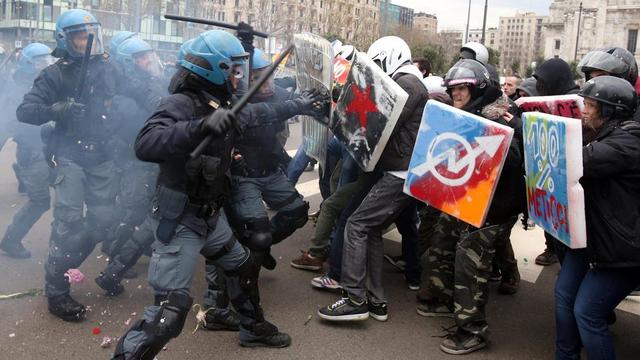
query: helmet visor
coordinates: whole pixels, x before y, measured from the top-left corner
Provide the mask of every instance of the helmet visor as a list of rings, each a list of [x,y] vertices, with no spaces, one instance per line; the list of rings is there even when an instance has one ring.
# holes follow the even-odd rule
[[[628,65],[620,58],[601,50],[595,50],[586,54],[584,58],[579,62],[578,67],[585,73],[595,70],[601,70],[613,75],[618,75],[622,74],[628,70]]]
[[[444,84],[447,87],[452,87],[463,84],[467,84],[476,85],[477,81],[475,74],[472,69],[462,66],[455,66],[449,70],[445,77]]]
[[[157,55],[154,51],[145,51],[145,52],[134,54],[133,58],[137,67],[141,70],[146,72],[152,76],[157,76],[161,75],[163,71],[163,67]]]
[[[229,75],[229,82],[233,84],[235,89],[237,93],[241,94],[247,92],[249,88],[249,76],[246,75],[250,74],[249,54],[245,53],[240,55],[231,57],[232,65]]]
[[[34,71],[39,72],[42,70],[55,62],[55,58],[50,55],[44,55],[33,58],[32,64],[33,62]]]
[[[82,24],[70,27],[64,29],[65,35],[67,52],[73,57],[82,57],[88,44],[87,44],[90,33],[94,35],[91,51],[91,55],[100,55],[104,53],[101,25],[98,23],[94,23],[90,24]]]
[[[273,79],[275,74],[271,74],[264,84],[259,88],[257,95],[262,98],[266,98],[272,96],[274,92],[274,83]],[[267,68],[260,69],[251,71],[251,83],[254,84],[267,72]]]

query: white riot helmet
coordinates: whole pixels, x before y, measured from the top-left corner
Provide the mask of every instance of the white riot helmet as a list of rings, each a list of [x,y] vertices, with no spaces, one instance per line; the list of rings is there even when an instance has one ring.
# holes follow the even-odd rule
[[[489,60],[489,52],[485,46],[478,42],[467,42],[460,50],[460,58],[477,60],[483,64],[487,64]]]
[[[343,46],[343,42],[337,39],[333,41],[332,40],[331,44],[334,54],[337,54],[338,51],[341,46]]]
[[[444,93],[446,92],[446,88],[444,85],[444,80],[442,77],[436,76],[428,76],[422,80],[429,93]]]
[[[375,41],[368,50],[367,55],[387,74],[391,76],[403,65],[407,63],[411,63],[411,52],[409,47],[403,39],[395,36],[385,36]]]
[[[335,51],[335,56],[337,57],[341,57],[351,62],[353,61],[355,56],[356,50],[354,46],[350,45],[342,45],[342,47],[341,45],[336,53]]]

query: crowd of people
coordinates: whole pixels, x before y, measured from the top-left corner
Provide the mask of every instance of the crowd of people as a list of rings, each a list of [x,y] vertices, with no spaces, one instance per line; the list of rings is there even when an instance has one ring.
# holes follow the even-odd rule
[[[284,149],[288,134],[287,121],[299,115],[323,119],[340,96],[340,85],[331,94],[321,89],[296,90],[295,79],[269,77],[244,107],[231,109],[272,66],[270,56],[253,45],[253,29],[240,23],[237,37],[226,31],[210,30],[182,44],[173,70],[164,69],[153,48],[134,32],[116,32],[105,51],[99,21],[88,11],[76,9],[61,13],[55,26],[56,49],[35,42],[22,49],[9,76],[11,91],[2,91],[1,104],[10,116],[3,118],[2,145],[11,137],[17,146],[14,169],[20,190],[29,199],[15,215],[0,243],[0,248],[10,257],[25,259],[32,255],[21,242],[36,222],[51,206],[50,187],[54,190],[53,217],[44,280],[49,312],[65,321],[83,321],[87,308],[71,296],[67,270],[79,267],[99,243],[110,261],[94,282],[112,298],[124,292],[123,279],[136,276],[132,268],[144,254],[151,256],[148,277],[155,299],[118,342],[112,359],[152,359],[172,339],[180,335],[193,303],[191,288],[200,255],[204,257],[207,286],[204,299],[206,329],[238,331],[242,347],[288,347],[292,337],[267,320],[260,302],[259,279],[261,268],[272,270],[278,265],[270,249],[312,220],[316,223],[308,249],[290,263],[293,268],[322,273],[310,281],[314,288],[342,292],[335,302],[317,310],[323,321],[387,320],[389,315],[382,279],[383,259],[402,269],[409,289],[417,292],[417,313],[425,317],[453,317],[456,326],[440,344],[441,351],[459,356],[485,348],[490,342],[489,320],[486,315],[489,281],[498,281],[501,294],[516,294],[521,280],[510,239],[511,230],[522,215],[527,226],[521,110],[514,102],[518,97],[576,94],[584,98],[582,117],[584,186],[587,244],[585,249],[570,249],[546,233],[546,250],[535,259],[539,265],[561,264],[556,286],[556,359],[579,359],[583,348],[590,359],[614,359],[616,353],[607,327],[615,321],[614,308],[640,284],[640,128],[638,110],[638,67],[632,53],[615,46],[591,50],[577,66],[584,75],[584,85],[578,86],[566,61],[555,57],[539,65],[531,77],[506,76],[502,83],[485,47],[477,42],[462,46],[458,60],[441,78],[432,74],[428,59],[413,58],[409,46],[398,36],[381,37],[365,53],[392,80],[409,95],[393,131],[373,171],[364,172],[351,155],[346,144],[331,136],[318,180],[323,200],[318,212],[309,214],[309,204],[295,188],[296,182],[312,160],[302,145],[292,160]],[[427,100],[436,101],[515,129],[485,223],[477,228],[407,195],[402,191]],[[402,237],[402,256],[385,255],[382,234],[394,223]],[[352,63],[358,51],[353,46],[334,43],[334,55]],[[194,151],[202,142],[204,151]]]

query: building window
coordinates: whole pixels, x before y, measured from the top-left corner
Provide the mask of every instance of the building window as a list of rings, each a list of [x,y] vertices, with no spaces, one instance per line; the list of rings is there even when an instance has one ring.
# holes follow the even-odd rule
[[[555,40],[555,50],[560,50],[560,40]]]
[[[637,29],[633,29],[628,31],[628,39],[627,48],[631,53],[635,54],[637,47],[638,31]]]

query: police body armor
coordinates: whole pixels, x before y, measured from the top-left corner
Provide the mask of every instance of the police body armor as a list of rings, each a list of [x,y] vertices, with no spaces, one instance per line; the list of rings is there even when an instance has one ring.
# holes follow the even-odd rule
[[[116,81],[113,75],[113,66],[109,61],[106,55],[91,58],[88,65],[87,75],[84,91],[77,101],[86,105],[86,111],[83,121],[79,123],[65,122],[56,126],[54,138],[55,144],[54,155],[70,158],[82,166],[98,164],[110,159],[109,149],[107,143],[118,127],[116,120],[109,117],[109,109],[111,101],[116,93]],[[61,101],[74,96],[80,75],[80,63],[66,59],[61,59],[53,65],[59,70],[61,89]]]
[[[218,213],[230,191],[230,173],[231,155],[236,135],[231,131],[222,138],[215,138],[203,153],[196,158],[190,158],[185,162],[170,162],[162,163],[156,192],[153,202],[152,213],[160,222],[156,232],[157,239],[166,244],[170,242],[175,232],[177,225],[181,223],[202,236],[206,236],[209,230],[215,228]],[[194,119],[198,119],[208,116],[219,106],[216,98],[207,99],[193,93],[185,93],[194,103]]]

